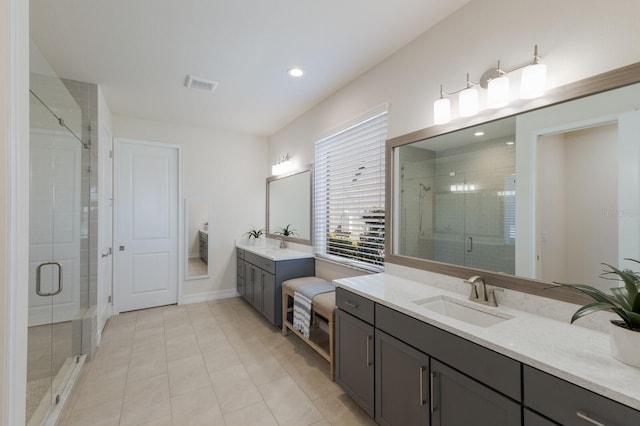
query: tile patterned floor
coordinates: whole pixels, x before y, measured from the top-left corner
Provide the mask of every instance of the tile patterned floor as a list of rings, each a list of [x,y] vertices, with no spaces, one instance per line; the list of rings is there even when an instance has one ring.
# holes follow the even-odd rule
[[[122,314],[111,319],[105,329],[102,344],[75,391],[62,424],[67,426],[184,425],[366,425],[375,423],[336,385],[328,379],[328,363],[290,332],[286,338],[240,298],[189,305],[164,307]]]

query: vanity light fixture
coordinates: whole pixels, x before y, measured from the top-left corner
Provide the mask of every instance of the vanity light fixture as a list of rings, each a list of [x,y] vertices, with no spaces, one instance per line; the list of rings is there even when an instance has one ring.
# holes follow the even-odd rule
[[[449,97],[458,94],[459,106],[458,104],[459,115],[463,117],[469,117],[478,113],[478,93],[476,86],[487,89],[487,108],[501,108],[508,105],[510,101],[510,81],[506,74],[522,69],[520,92],[520,99],[532,99],[543,95],[546,84],[547,65],[541,63],[541,58],[538,53],[537,44],[534,48],[534,53],[532,62],[507,70],[503,69],[498,61],[496,68],[491,68],[483,73],[478,83],[471,81],[468,74],[465,88],[451,92],[444,92],[442,84],[440,88],[440,98],[434,102],[434,124],[447,124],[451,119],[451,109]]]
[[[283,157],[278,159],[276,163],[272,165],[271,171],[273,176],[283,175],[292,171],[293,167],[293,163],[288,153]]]

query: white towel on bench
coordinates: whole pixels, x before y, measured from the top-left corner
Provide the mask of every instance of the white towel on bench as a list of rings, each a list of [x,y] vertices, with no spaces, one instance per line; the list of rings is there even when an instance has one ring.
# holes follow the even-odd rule
[[[335,286],[331,283],[324,281],[323,282],[313,283],[303,285],[297,288],[294,294],[293,321],[293,326],[301,332],[306,338],[310,338],[310,328],[312,316],[312,300],[316,295],[325,293],[335,291]]]

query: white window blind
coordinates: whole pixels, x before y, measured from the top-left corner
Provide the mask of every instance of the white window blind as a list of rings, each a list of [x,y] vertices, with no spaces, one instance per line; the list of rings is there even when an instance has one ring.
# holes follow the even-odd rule
[[[385,166],[384,154],[387,135],[387,113],[385,108],[347,128],[316,142],[315,148],[314,199],[314,244],[316,255],[340,262],[381,271],[384,259],[385,217],[385,190],[384,186]]]

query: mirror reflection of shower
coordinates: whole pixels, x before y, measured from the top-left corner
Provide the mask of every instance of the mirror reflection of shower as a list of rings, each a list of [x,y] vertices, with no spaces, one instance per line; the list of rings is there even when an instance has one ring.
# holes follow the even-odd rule
[[[417,204],[418,208],[419,226],[418,231],[419,231],[419,235],[424,236],[423,220],[424,210],[424,203],[427,193],[431,190],[431,186],[426,186],[421,182],[419,182],[418,195],[418,200]]]

